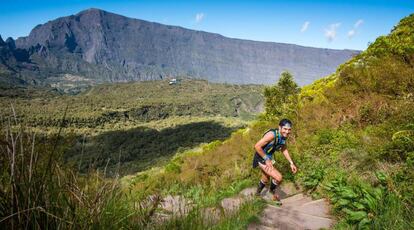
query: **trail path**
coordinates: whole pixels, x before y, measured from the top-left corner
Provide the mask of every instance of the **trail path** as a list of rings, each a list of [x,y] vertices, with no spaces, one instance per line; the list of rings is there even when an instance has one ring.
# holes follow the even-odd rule
[[[271,195],[266,188],[262,191],[261,196],[267,203],[259,218],[259,222],[249,224],[247,230],[286,230],[329,229],[335,222],[332,216],[330,216],[330,204],[324,199],[314,200],[310,197],[298,191],[292,183],[284,183],[277,191],[282,200],[282,205],[278,205],[271,200]],[[221,200],[220,207],[210,208],[206,208],[203,210],[203,217],[207,221],[217,222],[221,216],[230,214],[236,212],[245,201],[252,199],[255,195],[256,187],[243,189],[238,195]],[[159,221],[171,219],[172,215],[178,216],[187,214],[192,208],[190,202],[179,196],[166,196],[160,204],[163,213],[158,212],[155,216]]]
[[[259,223],[252,223],[248,226],[248,230],[289,230],[322,229],[329,229],[335,222],[332,216],[330,216],[330,204],[324,199],[314,200],[310,197],[296,190],[292,184],[287,184],[277,191],[281,199],[282,205],[278,205],[271,201],[271,196],[266,189],[260,195],[268,202],[259,217]],[[248,188],[254,193],[255,188]]]

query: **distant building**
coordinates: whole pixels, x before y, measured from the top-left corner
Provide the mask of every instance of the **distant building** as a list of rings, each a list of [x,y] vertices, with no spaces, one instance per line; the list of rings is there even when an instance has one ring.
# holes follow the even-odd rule
[[[178,80],[175,78],[172,79],[170,79],[169,84],[170,85],[175,85],[180,83],[180,80]]]

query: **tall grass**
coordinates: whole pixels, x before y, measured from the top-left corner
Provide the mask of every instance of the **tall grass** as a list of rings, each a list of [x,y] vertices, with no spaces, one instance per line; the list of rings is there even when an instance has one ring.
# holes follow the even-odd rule
[[[53,137],[38,136],[23,125],[17,123],[15,114],[1,124],[0,131],[0,225],[10,229],[76,229],[109,228],[125,226],[133,224],[137,226],[144,226],[147,221],[148,215],[157,200],[149,202],[153,205],[142,206],[142,203],[138,204],[125,195],[120,188],[118,178],[112,179],[105,178],[105,171],[91,171],[86,176],[82,176],[62,163],[62,155],[67,145],[62,137],[62,129]]]
[[[261,209],[260,202],[256,201],[247,202],[240,210],[230,214],[220,215],[214,220],[206,219],[206,209],[219,206],[220,200],[226,197],[236,195],[240,190],[252,184],[251,180],[247,179],[236,181],[228,186],[217,186],[218,191],[213,191],[205,186],[199,187],[195,184],[176,188],[175,194],[180,194],[192,201],[191,211],[184,216],[174,214],[162,222],[156,218],[162,198],[160,194],[174,193],[174,188],[156,189],[142,195],[136,190],[132,190],[122,186],[119,177],[108,178],[106,168],[100,171],[89,171],[85,174],[79,174],[76,170],[77,166],[66,165],[63,160],[63,154],[73,142],[67,137],[63,128],[54,136],[39,135],[23,124],[19,124],[13,111],[14,116],[6,117],[0,127],[0,224],[8,229],[117,229],[121,228],[136,229],[240,229],[246,226],[258,213]]]

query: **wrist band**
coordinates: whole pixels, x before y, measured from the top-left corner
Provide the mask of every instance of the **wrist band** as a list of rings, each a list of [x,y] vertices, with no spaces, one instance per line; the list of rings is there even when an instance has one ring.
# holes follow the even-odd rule
[[[290,165],[294,165],[293,161],[290,161]]]
[[[265,155],[263,158],[265,161],[271,159],[267,156],[269,155]]]

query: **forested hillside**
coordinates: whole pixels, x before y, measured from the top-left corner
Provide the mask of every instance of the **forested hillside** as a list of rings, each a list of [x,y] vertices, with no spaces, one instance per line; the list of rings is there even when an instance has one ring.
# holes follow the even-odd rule
[[[92,87],[87,91],[77,95],[60,94],[52,91],[21,90],[20,94],[18,89],[13,90],[16,94],[6,93],[0,97],[0,102],[4,114],[11,114],[7,108],[12,103],[15,107],[18,118],[33,126],[51,127],[59,125],[61,119],[65,114],[65,126],[77,128],[99,128],[105,125],[123,122],[137,123],[158,120],[176,116],[212,116],[237,117],[248,120],[254,118],[254,114],[260,112],[263,107],[262,98],[262,85],[236,85],[212,83],[202,80],[183,79],[178,85],[169,85],[168,80],[133,83],[104,84]]]
[[[107,168],[107,172],[113,176],[116,172],[123,174],[134,173],[162,163],[171,158],[177,151],[195,147],[201,143],[206,143],[227,138],[231,132],[246,125],[247,121],[253,119],[263,108],[262,86],[256,85],[235,85],[212,83],[202,80],[182,79],[176,84],[170,85],[168,81],[151,81],[135,83],[106,84],[93,87],[83,93],[76,95],[60,94],[56,91],[15,89],[13,93],[6,93],[0,98],[2,122],[6,123],[10,117],[22,123],[47,136],[52,136],[63,128],[65,135],[65,140],[71,142],[71,148],[66,151],[65,156],[66,161],[77,166],[78,170],[84,172],[91,168]]]

